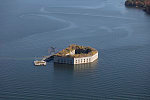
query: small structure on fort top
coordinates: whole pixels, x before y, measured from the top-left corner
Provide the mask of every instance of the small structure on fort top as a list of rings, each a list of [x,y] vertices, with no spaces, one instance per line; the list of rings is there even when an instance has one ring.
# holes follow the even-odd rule
[[[98,51],[96,49],[89,47],[81,46],[73,44],[71,45],[70,46],[66,48],[61,51],[60,51],[56,54],[54,56],[54,63],[70,64],[77,64],[90,63],[96,60],[97,58],[98,60]]]

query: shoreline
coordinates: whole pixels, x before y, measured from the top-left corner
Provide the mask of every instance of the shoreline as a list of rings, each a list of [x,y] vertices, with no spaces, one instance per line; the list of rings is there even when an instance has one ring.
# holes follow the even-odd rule
[[[150,0],[126,0],[125,2],[125,6],[131,8],[129,7],[133,8],[137,8],[141,9],[147,13],[150,14]]]

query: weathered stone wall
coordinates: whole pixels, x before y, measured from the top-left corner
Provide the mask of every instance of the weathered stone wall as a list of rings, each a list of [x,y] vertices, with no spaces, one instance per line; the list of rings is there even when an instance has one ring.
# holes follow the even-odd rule
[[[67,57],[61,57],[55,56],[54,59],[54,63],[58,63],[67,64],[74,64],[74,58],[69,57],[71,58]]]
[[[76,64],[89,63],[95,61],[97,58],[98,60],[98,53],[95,54],[95,55],[88,57],[75,58],[74,59],[74,64]]]
[[[70,57],[61,57],[55,56],[54,59],[55,64],[56,63],[69,64],[79,64],[86,63],[90,63],[96,60],[97,58],[98,60],[98,53],[95,54],[95,55],[88,57],[72,58]]]

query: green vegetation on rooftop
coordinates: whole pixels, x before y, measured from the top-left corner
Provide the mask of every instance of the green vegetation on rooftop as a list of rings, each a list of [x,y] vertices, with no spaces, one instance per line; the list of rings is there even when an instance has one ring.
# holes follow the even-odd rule
[[[59,51],[56,55],[56,56],[67,57],[75,57],[73,58],[84,57],[91,56],[97,53],[98,51],[96,49],[89,47],[76,45],[74,44],[70,45],[70,46],[66,48],[61,51]],[[75,50],[75,54],[74,55],[68,54],[73,51],[74,50]]]

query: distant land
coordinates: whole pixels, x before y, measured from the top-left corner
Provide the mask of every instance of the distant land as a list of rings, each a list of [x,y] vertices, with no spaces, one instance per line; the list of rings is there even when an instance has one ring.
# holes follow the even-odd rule
[[[150,0],[126,0],[125,2],[125,6],[130,7],[142,8],[146,13],[150,14]]]

